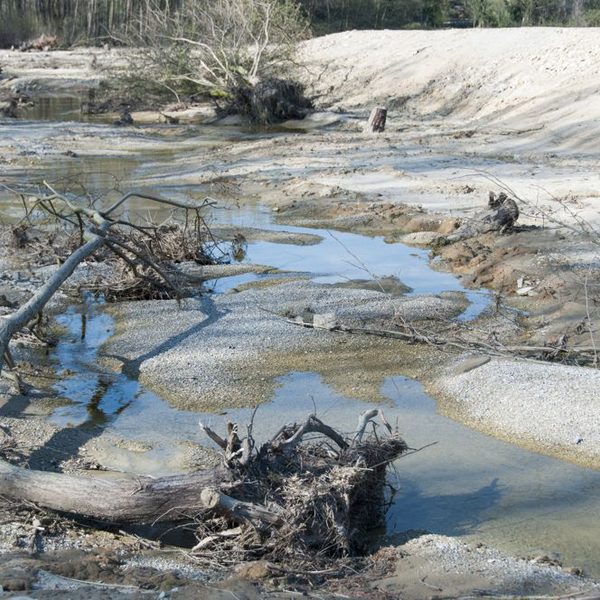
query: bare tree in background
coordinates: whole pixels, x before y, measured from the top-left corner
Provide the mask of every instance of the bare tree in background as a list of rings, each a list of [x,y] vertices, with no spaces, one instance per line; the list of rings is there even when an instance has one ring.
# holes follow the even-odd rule
[[[133,57],[127,76],[149,86],[159,86],[170,91],[178,100],[181,95],[193,93],[209,94],[214,97],[226,97],[238,86],[254,86],[262,79],[276,75],[292,58],[296,43],[308,34],[308,24],[298,4],[292,0],[215,0],[208,3],[202,2],[185,3],[177,10],[171,10],[156,0],[144,16],[144,24],[133,37],[123,40],[129,45],[142,48]]]

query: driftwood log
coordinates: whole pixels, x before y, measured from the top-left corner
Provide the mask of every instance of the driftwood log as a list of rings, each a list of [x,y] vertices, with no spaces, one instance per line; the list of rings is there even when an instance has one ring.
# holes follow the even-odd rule
[[[360,415],[356,431],[346,438],[312,414],[304,423],[283,426],[271,440],[258,447],[252,437],[250,424],[247,437],[240,439],[236,425],[228,423],[226,439],[202,424],[201,428],[223,451],[223,466],[201,472],[158,478],[136,477],[117,480],[29,470],[0,459],[0,496],[8,500],[32,503],[58,512],[111,524],[137,524],[184,521],[196,523],[198,542],[193,550],[199,560],[208,552],[212,561],[217,550],[230,555],[234,549],[240,559],[267,556],[271,559],[325,560],[357,553],[364,550],[367,530],[381,526],[385,509],[386,470],[389,463],[408,450],[406,443],[393,431],[380,410],[372,409]],[[385,428],[386,435],[366,435],[369,428],[375,429],[377,416]]]
[[[12,500],[29,502],[52,510],[111,523],[150,523],[160,521],[175,521],[194,514],[202,507],[202,492],[224,478],[226,474],[224,470],[216,470],[156,479],[147,478],[105,479],[31,470],[0,461],[0,496]]]
[[[497,195],[493,191],[489,191],[488,209],[480,213],[466,221],[453,233],[440,239],[438,243],[452,243],[478,235],[493,232],[504,233],[510,230],[515,224],[519,217],[519,209],[515,201],[503,192]]]

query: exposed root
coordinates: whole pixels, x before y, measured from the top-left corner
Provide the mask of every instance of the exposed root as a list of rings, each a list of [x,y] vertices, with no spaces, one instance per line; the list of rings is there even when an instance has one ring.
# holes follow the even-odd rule
[[[272,440],[247,457],[243,448],[254,447],[251,435],[241,441],[237,436],[237,431],[230,425],[227,442],[206,427],[202,427],[212,439],[217,438],[225,444],[225,461],[237,476],[234,482],[222,487],[217,494],[225,494],[271,515],[269,520],[258,514],[246,517],[218,502],[200,514],[196,520],[198,542],[191,553],[199,561],[222,561],[228,565],[233,555],[237,561],[264,559],[305,571],[322,571],[341,559],[360,556],[370,549],[369,532],[384,525],[385,508],[386,470],[388,464],[408,450],[406,443],[394,432],[381,439],[374,433],[363,439],[366,424],[371,424],[380,411],[369,411],[359,422],[358,435],[344,438],[312,415],[304,424],[284,427]],[[302,436],[318,431],[319,436],[302,443]],[[344,561],[335,563],[338,571]]]
[[[239,86],[233,89],[225,108],[220,111],[222,115],[233,114],[239,114],[253,124],[275,124],[291,119],[303,119],[312,108],[312,102],[304,94],[304,88],[298,82],[276,78],[270,78],[260,82],[253,86]]]

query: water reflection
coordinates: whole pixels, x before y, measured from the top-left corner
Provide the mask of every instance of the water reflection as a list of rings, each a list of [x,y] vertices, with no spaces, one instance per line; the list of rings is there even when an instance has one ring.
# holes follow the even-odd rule
[[[39,96],[29,105],[19,109],[19,118],[28,120],[45,121],[83,121],[88,120],[86,115],[81,111],[82,99],[78,96]]]
[[[428,495],[419,485],[416,479],[412,480],[398,476],[399,489],[395,495],[391,513],[388,518],[388,526],[391,532],[399,532],[407,530],[425,530],[435,533],[453,536],[459,536],[475,533],[480,525],[488,520],[491,509],[498,505],[502,497],[503,487],[499,483],[499,478],[492,479],[490,483],[474,490],[455,493]]]

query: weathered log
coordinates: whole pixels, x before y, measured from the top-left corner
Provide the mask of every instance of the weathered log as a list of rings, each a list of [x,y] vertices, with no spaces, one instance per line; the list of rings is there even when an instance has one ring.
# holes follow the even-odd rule
[[[371,110],[370,116],[366,125],[365,126],[365,131],[375,133],[383,132],[385,129],[387,114],[387,108],[383,107],[376,107]]]
[[[175,521],[189,517],[206,508],[201,496],[206,488],[212,488],[229,479],[230,475],[225,469],[219,468],[195,473],[157,478],[104,479],[97,477],[85,477],[25,469],[0,460],[0,495],[11,500],[31,502],[58,512],[73,514],[112,523],[150,523],[162,521]]]
[[[465,222],[453,233],[447,236],[439,238],[436,243],[443,245],[476,236],[481,234],[493,232],[503,233],[511,229],[519,218],[519,209],[515,201],[502,192],[497,196],[491,190],[489,194],[488,209],[476,215],[472,218]]]

